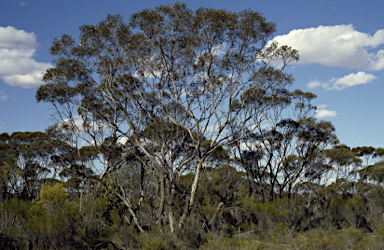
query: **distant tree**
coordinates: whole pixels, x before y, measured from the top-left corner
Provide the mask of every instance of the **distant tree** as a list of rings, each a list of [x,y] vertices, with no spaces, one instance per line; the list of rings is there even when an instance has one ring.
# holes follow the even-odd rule
[[[296,185],[296,187],[309,182],[317,182],[323,179],[325,174],[328,173],[329,167],[323,160],[322,154],[323,150],[338,143],[335,133],[335,129],[330,122],[322,121],[317,121],[313,116],[315,108],[310,102],[317,96],[311,93],[295,90],[286,98],[286,105],[279,106],[270,110],[271,114],[263,125],[259,127],[246,137],[244,137],[236,143],[236,162],[245,170],[250,181],[250,192],[259,197],[263,201],[273,201],[275,197],[291,197]],[[289,111],[290,116],[286,117]]]
[[[55,167],[52,161],[52,157],[56,149],[54,144],[54,140],[45,132],[16,132],[8,136],[3,133],[0,151],[1,162],[0,166],[3,180],[8,183],[4,183],[9,194],[11,193],[20,198],[28,200],[33,200],[39,197],[39,195],[41,184],[48,180],[48,176],[52,176],[52,172],[54,172]]]

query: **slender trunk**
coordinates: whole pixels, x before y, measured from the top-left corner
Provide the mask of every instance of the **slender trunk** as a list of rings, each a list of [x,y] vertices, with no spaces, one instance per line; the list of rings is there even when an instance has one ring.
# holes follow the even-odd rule
[[[127,205],[129,204],[124,200],[124,202],[127,206],[130,213],[136,225],[141,233],[145,233],[145,232],[142,228],[139,221],[130,205],[131,204]]]
[[[208,224],[209,227],[214,221],[218,212],[220,209],[224,204],[225,203],[221,202],[220,203],[217,207],[215,212]]]
[[[265,184],[261,183],[260,184],[261,188],[262,202],[264,205],[265,201],[265,194],[263,185]]]
[[[270,190],[270,199],[268,200],[273,201],[274,199],[274,190],[273,185],[271,185]]]
[[[80,214],[82,211],[82,195],[83,197],[82,192],[80,192],[80,199],[79,206]]]
[[[279,198],[281,199],[283,195],[283,191],[285,187],[283,186],[285,185],[282,185],[278,184],[279,188]]]
[[[141,163],[141,171],[140,188],[140,196],[137,207],[136,207],[135,211],[138,211],[140,208],[142,202],[144,198],[144,181],[145,169],[143,165],[143,163]]]
[[[169,213],[168,212],[170,227],[172,235],[174,233],[174,229],[173,225],[174,225],[173,206],[173,199],[175,191],[175,185],[173,182],[170,186],[170,189],[168,197]]]
[[[128,225],[130,225],[131,222],[130,221],[125,214],[123,216]]]
[[[181,228],[187,215],[189,215],[193,207],[195,201],[196,193],[200,176],[200,171],[202,166],[205,159],[206,158],[203,158],[199,160],[197,164],[195,176],[194,181],[191,187],[190,198],[187,202],[183,213],[180,219],[179,223],[179,227]]]
[[[165,194],[165,187],[164,176],[162,172],[160,175],[160,189],[159,187],[160,195],[160,202],[159,207],[157,213],[157,215],[158,225],[162,225],[161,221],[162,219],[162,215],[164,210]]]
[[[288,195],[288,199],[291,199],[292,188],[292,184],[289,184]]]
[[[173,215],[172,208],[170,208],[169,213],[169,220],[171,232],[172,234],[174,233],[174,229],[173,225],[174,223],[174,219]]]
[[[141,233],[146,233],[141,226],[139,221],[135,214],[135,213],[132,208],[132,206],[128,199],[127,199],[124,197],[118,192],[106,184],[102,181],[101,182],[101,183],[115,194],[122,200],[127,207],[129,212],[131,215],[137,227]]]
[[[265,185],[266,185],[263,181],[262,175],[258,170],[257,177],[259,183],[260,193],[262,198],[262,202],[264,205],[265,201]],[[257,186],[256,189],[258,189]]]
[[[251,182],[250,177],[250,171],[249,171],[247,166],[246,165],[245,161],[241,153],[240,143],[237,140],[236,144],[239,154],[241,163],[246,172],[247,180],[248,182],[249,196],[252,196],[253,191]]]

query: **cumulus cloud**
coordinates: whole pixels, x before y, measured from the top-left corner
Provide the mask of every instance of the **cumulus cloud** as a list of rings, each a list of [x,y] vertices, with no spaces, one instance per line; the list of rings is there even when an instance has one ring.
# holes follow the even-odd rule
[[[206,128],[206,132],[210,133],[211,132],[217,132],[218,130],[218,126],[216,125],[211,125],[213,126],[209,126]]]
[[[7,95],[5,95],[3,91],[0,91],[0,100],[5,101],[7,99]]]
[[[266,141],[262,142],[251,142],[243,143],[245,142],[240,142],[240,149],[243,150],[249,150],[256,151],[261,148],[263,148],[270,144]],[[234,147],[236,146],[232,146]],[[237,148],[233,148],[235,149]]]
[[[128,139],[125,137],[119,137],[116,142],[119,144],[124,145],[127,143]]]
[[[313,88],[322,87],[325,89],[330,90],[340,90],[344,89],[358,85],[368,84],[377,78],[374,75],[363,72],[359,72],[357,73],[353,73],[340,78],[333,78],[328,81],[324,82],[318,81],[319,80],[314,80],[310,82],[307,84],[308,88],[313,89]]]
[[[61,122],[58,124],[63,128],[72,129],[76,129],[81,133],[85,133],[87,129],[98,131],[104,130],[108,130],[110,128],[108,124],[104,123],[97,122],[91,121],[85,124],[83,119],[82,117],[78,115],[74,115],[72,119],[65,119]]]
[[[347,25],[321,26],[315,28],[299,29],[291,30],[288,34],[277,36],[274,40],[282,44],[292,46],[292,48],[299,50],[300,60],[296,63],[303,64],[309,64],[316,63],[328,66],[336,66],[366,70],[380,70],[384,69],[384,50],[380,50],[376,52],[369,51],[384,43],[384,29],[379,30],[373,35],[361,32],[355,30],[352,24]]]
[[[324,109],[322,110],[317,110],[316,113],[316,118],[319,119],[328,118],[332,118],[338,115],[337,114],[335,111],[331,110],[328,110]]]
[[[312,89],[322,86],[322,82],[321,82],[317,80],[314,80],[312,81],[307,84],[308,88]]]
[[[43,84],[41,80],[47,68],[52,67],[52,64],[38,62],[33,59],[36,49],[39,45],[36,41],[36,36],[33,32],[29,33],[22,30],[18,30],[13,27],[9,26],[7,27],[0,27],[0,78],[9,85],[14,86],[18,86],[24,88],[30,88],[37,87]]]
[[[326,108],[326,105],[319,105],[318,107],[317,105],[317,110],[315,111],[316,115],[315,116],[317,119],[332,118],[338,115],[337,114],[335,111],[331,110],[324,109]]]

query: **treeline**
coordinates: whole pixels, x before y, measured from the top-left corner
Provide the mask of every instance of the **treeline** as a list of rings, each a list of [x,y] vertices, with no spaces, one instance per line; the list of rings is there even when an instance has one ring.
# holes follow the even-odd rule
[[[0,172],[1,194],[0,212],[1,218],[1,249],[215,249],[381,249],[384,243],[384,210],[383,165],[384,149],[369,147],[350,148],[344,145],[339,145],[317,152],[315,157],[317,176],[311,170],[305,171],[303,176],[288,181],[277,173],[266,170],[262,179],[255,178],[258,172],[268,167],[257,166],[254,156],[256,152],[242,145],[238,154],[233,154],[233,149],[220,148],[203,168],[196,197],[196,204],[182,226],[170,229],[169,211],[176,220],[181,218],[194,173],[193,168],[179,177],[173,194],[166,193],[164,207],[160,209],[162,188],[156,170],[147,168],[140,160],[134,157],[127,144],[116,144],[112,152],[115,158],[124,159],[124,164],[100,180],[100,174],[94,173],[91,167],[100,172],[102,166],[95,166],[97,155],[92,152],[95,148],[87,146],[77,149],[49,130],[45,132],[17,132],[10,135],[1,133],[0,152],[1,163]],[[268,163],[277,169],[279,163],[275,161]],[[287,163],[280,172],[287,172],[289,167]],[[99,147],[112,147],[105,143]],[[285,181],[288,188],[282,188]],[[139,232],[138,224],[144,232]],[[264,150],[270,151],[264,144]],[[129,209],[134,212],[135,219]],[[129,199],[130,208],[126,203]]]
[[[316,96],[312,93],[292,89],[293,77],[284,72],[286,66],[299,59],[298,50],[271,41],[277,26],[250,9],[239,12],[206,8],[191,11],[182,2],[141,11],[132,15],[127,23],[121,15],[110,15],[95,25],[80,26],[79,42],[67,34],[54,39],[50,52],[55,57],[52,68],[48,69],[43,78],[44,84],[37,90],[36,101],[49,103],[55,112],[52,125],[44,132],[2,134],[0,138],[1,194],[1,248],[20,249],[309,249],[380,249],[383,243],[382,168],[384,149],[368,147],[351,148],[339,142],[332,123],[314,118],[316,107],[311,103]]]

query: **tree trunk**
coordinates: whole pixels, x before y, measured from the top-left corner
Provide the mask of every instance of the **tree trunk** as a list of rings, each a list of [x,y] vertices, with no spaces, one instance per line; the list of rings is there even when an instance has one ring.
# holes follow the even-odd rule
[[[170,184],[170,189],[168,198],[169,214],[168,212],[170,227],[172,235],[174,233],[174,229],[173,225],[174,225],[173,206],[173,199],[175,191],[175,184],[173,183]],[[173,180],[172,182],[174,182]]]
[[[157,215],[158,225],[162,225],[161,221],[162,219],[162,215],[164,210],[165,196],[165,185],[164,176],[161,172],[160,174],[160,189],[159,187],[160,195],[160,202],[159,207],[157,213]]]
[[[197,189],[198,184],[200,176],[200,171],[202,166],[205,159],[205,158],[201,159],[200,159],[197,164],[195,176],[194,181],[191,187],[191,189],[190,198],[185,207],[183,214],[180,219],[179,223],[179,227],[181,228],[187,215],[189,215],[193,207],[196,195]]]

